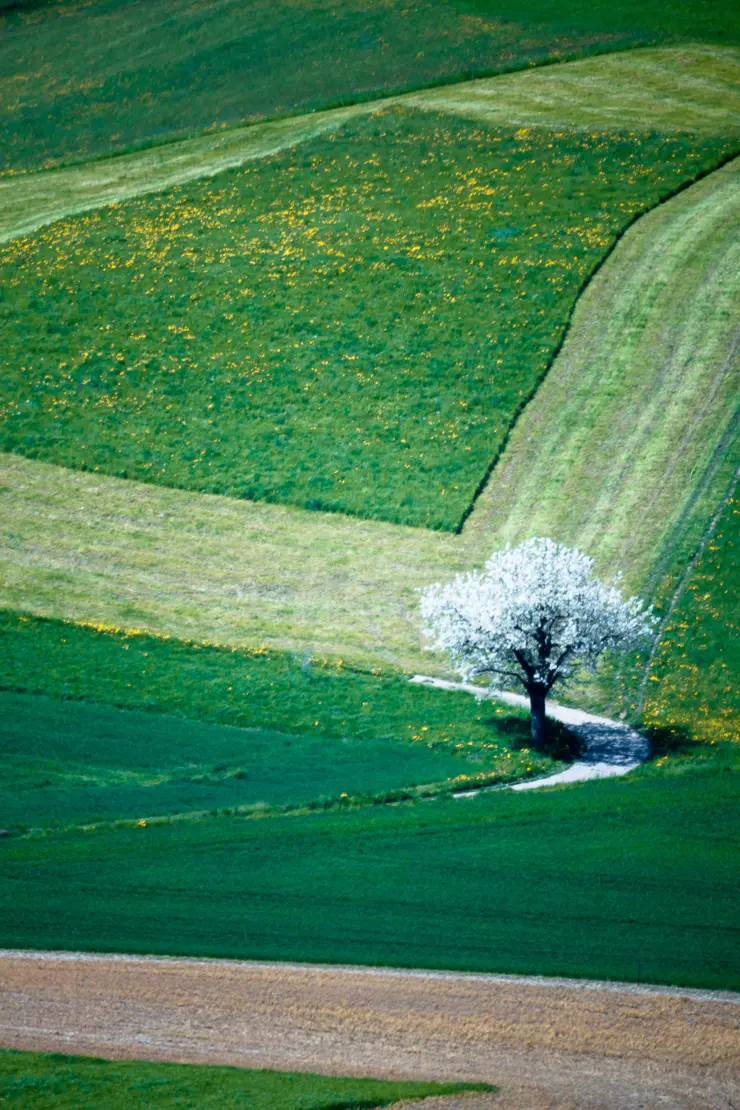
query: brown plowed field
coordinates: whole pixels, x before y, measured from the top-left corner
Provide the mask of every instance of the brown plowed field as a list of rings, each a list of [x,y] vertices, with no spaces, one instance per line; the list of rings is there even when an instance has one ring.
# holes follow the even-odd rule
[[[0,952],[0,1043],[8,1047],[97,1055],[105,1057],[184,1061],[407,1079],[480,1080],[500,1084],[501,1094],[442,1100],[445,1110],[465,1106],[467,1110],[622,1110],[740,1110],[740,995],[509,977],[230,962]]]

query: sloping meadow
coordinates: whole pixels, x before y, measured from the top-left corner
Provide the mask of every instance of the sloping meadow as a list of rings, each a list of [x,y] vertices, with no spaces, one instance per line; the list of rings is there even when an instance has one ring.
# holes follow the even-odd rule
[[[361,671],[334,660],[301,658],[291,653],[183,642],[168,637],[37,619],[0,612],[0,716],[4,720],[0,801],[4,825],[13,828],[44,827],[125,819],[131,821],[197,811],[252,812],[259,809],[346,806],[361,800],[378,802],[549,773],[558,766],[549,756],[531,751],[527,715],[506,706],[409,683],[405,676],[387,671]]]
[[[395,108],[354,122],[333,134],[235,171],[56,223],[32,236],[11,242],[0,252],[0,331],[7,368],[0,386],[0,448],[51,462],[195,490],[341,512],[452,532],[459,527],[521,408],[536,389],[560,344],[579,291],[624,228],[638,215],[731,155],[733,140],[703,136],[497,128]]]
[[[89,0],[72,4],[58,0],[1,0],[0,105],[5,120],[0,168],[18,170],[95,157],[202,131],[213,132],[239,123],[294,114],[478,75],[520,70],[544,62],[669,40],[739,42],[737,7],[728,0],[679,8],[668,0],[655,0],[649,5],[620,0],[598,10],[584,0],[508,0],[414,0],[249,0],[224,0],[214,5],[193,4],[190,0],[150,0],[143,6],[123,0]]]

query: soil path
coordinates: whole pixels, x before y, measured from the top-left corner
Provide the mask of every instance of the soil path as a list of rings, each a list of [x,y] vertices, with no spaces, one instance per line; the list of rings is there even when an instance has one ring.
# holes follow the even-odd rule
[[[8,1047],[129,1058],[184,1061],[411,1079],[486,1081],[500,1085],[501,1095],[447,1099],[444,1107],[494,1107],[500,1110],[649,1110],[727,1110],[740,1104],[740,994],[667,989],[578,981],[302,965],[0,951],[0,1042]]]
[[[582,758],[563,771],[543,778],[514,784],[510,789],[521,790],[623,775],[634,769],[649,757],[649,742],[644,736],[626,724],[560,705],[553,701],[547,701],[547,715],[566,725],[586,741],[586,750]],[[443,689],[466,691],[479,698],[489,698],[525,708],[530,704],[524,696],[464,683],[448,681],[416,674],[410,681]],[[480,791],[459,793],[457,796],[469,796]]]

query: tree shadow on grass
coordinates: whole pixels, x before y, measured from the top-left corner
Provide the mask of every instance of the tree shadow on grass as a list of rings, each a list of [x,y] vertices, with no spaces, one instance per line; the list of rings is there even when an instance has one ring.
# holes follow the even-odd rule
[[[697,750],[701,746],[701,742],[693,738],[690,732],[682,725],[653,725],[642,729],[650,744],[650,760],[670,754],[686,753]]]
[[[512,750],[519,751],[526,748],[538,754],[548,756],[554,760],[564,762],[574,762],[582,757],[586,749],[586,741],[561,723],[550,718],[548,720],[548,729],[549,735],[546,743],[538,746],[534,744],[529,721],[520,717],[494,717],[485,719],[482,723],[495,729],[504,736]]]

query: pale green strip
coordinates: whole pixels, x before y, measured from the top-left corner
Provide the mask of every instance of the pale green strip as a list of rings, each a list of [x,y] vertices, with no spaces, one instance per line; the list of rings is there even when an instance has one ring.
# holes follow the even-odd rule
[[[483,120],[491,124],[601,130],[617,129],[713,133],[740,132],[740,49],[702,45],[691,45],[627,51],[411,94],[404,98],[407,104]]]
[[[466,553],[458,537],[371,521],[193,493],[73,471],[12,455],[0,455],[0,495],[4,525],[0,539],[0,605],[44,615],[150,629],[182,637],[232,644],[257,643],[371,663],[421,665],[415,588],[464,567]]]
[[[516,425],[507,450],[465,528],[467,545],[479,552],[533,535],[548,535],[594,554],[601,572],[623,571],[630,587],[643,588],[653,564],[678,523],[686,503],[721,449],[732,450],[732,438],[726,435],[739,397],[740,205],[740,163],[739,159],[660,206],[633,226],[579,300],[568,337],[554,367]]]
[[[359,113],[377,109],[381,102],[372,105],[344,108],[236,129],[152,147],[143,151],[54,170],[0,177],[0,243],[28,234],[37,228],[62,218],[208,176],[278,152],[334,129]]]
[[[359,116],[393,104],[472,117],[492,125],[540,126],[571,129],[692,130],[705,133],[740,133],[740,49],[701,45],[644,49],[618,53],[391,98],[175,142],[131,154],[51,171],[0,177],[0,244],[64,217],[207,176],[301,143]]]

